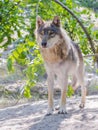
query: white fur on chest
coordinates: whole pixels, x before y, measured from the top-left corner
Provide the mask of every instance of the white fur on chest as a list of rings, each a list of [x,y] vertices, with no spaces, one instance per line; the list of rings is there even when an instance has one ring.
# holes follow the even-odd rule
[[[78,68],[77,63],[74,62],[74,63],[71,61],[67,60],[67,61],[61,63],[57,63],[53,64],[45,63],[45,67],[48,74],[52,75],[52,74],[57,76],[60,75],[58,76],[63,75],[61,77],[65,75],[72,75],[76,72],[74,71],[77,71],[77,66]]]

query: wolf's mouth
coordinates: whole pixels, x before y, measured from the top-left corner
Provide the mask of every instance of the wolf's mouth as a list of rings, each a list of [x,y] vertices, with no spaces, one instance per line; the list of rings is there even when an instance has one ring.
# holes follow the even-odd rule
[[[46,45],[42,45],[43,48],[47,48],[47,46]]]

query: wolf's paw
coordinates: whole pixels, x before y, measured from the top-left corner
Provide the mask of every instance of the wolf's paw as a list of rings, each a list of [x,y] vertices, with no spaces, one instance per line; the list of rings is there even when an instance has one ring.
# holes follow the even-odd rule
[[[59,111],[58,114],[67,114],[67,112],[65,111]]]
[[[79,106],[81,109],[84,108],[85,104],[83,103],[82,102]]]
[[[54,108],[56,109],[54,110],[59,110],[60,108],[60,106],[58,106]]]
[[[54,109],[53,108],[49,108],[47,112],[46,116],[49,116],[53,114]]]
[[[58,114],[67,114],[66,109],[62,107],[61,107],[59,111],[58,110]]]
[[[44,116],[49,116],[53,114],[50,113],[48,113]]]

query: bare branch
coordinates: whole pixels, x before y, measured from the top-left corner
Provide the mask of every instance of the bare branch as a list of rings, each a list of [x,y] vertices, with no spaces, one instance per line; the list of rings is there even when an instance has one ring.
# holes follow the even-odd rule
[[[36,18],[38,14],[39,4],[40,0],[39,0],[36,6]]]
[[[88,57],[97,57],[98,55],[98,53],[94,53],[96,54],[90,54],[82,56],[85,58]]]

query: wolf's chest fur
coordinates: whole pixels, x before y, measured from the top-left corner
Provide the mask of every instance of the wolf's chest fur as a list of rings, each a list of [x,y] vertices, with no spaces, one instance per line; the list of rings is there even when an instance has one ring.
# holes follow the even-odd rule
[[[65,43],[64,42],[60,42],[60,43],[54,45],[53,47],[45,49],[44,48],[40,48],[44,61],[50,63],[54,63],[58,62],[63,61],[66,59],[67,55],[68,51],[67,53],[67,48]]]

